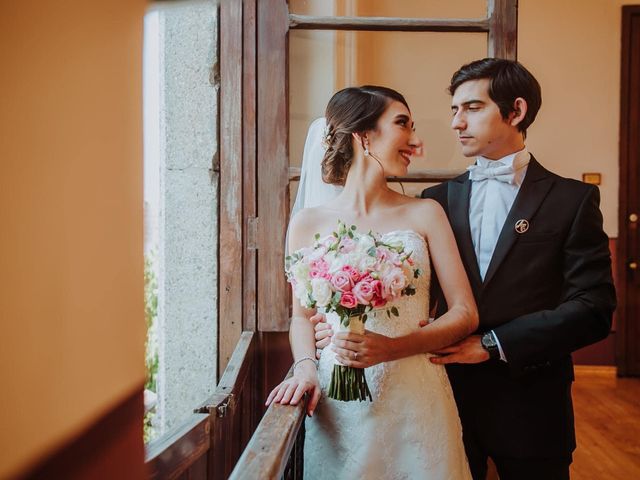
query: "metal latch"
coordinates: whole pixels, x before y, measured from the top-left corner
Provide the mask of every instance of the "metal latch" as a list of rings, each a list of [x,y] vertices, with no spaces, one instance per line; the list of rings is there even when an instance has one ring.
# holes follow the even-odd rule
[[[223,403],[219,404],[216,408],[216,415],[218,418],[222,418],[226,415],[228,407],[232,399],[233,395],[234,394],[229,394]]]

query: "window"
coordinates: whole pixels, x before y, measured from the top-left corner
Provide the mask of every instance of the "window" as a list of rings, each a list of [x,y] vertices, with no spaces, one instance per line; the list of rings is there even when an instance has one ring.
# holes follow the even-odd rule
[[[217,110],[217,6],[215,1],[184,1],[156,4],[150,8],[145,19],[144,58],[144,155],[145,186],[144,191],[146,283],[146,312],[150,326],[149,331],[147,363],[153,376],[148,385],[148,439],[153,438],[187,418],[215,389],[217,377],[217,322],[218,176],[213,167],[217,154],[218,115]]]

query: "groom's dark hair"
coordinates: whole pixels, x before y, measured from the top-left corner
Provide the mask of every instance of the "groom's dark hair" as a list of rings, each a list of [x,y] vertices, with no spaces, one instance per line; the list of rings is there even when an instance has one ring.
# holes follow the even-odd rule
[[[518,130],[526,134],[526,130],[534,121],[542,103],[541,88],[534,76],[522,65],[516,61],[496,58],[485,58],[464,65],[454,73],[448,88],[449,93],[453,95],[459,86],[467,81],[483,79],[490,79],[489,94],[490,98],[498,105],[503,119],[507,119],[510,113],[514,112],[514,102],[519,96],[527,102],[527,111],[523,119],[518,125]]]

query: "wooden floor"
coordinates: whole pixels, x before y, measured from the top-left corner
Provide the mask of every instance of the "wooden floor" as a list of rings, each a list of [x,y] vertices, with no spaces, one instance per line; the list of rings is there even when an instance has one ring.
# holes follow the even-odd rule
[[[576,380],[573,387],[573,397],[576,423],[577,449],[574,453],[574,459],[571,476],[572,480],[607,480],[640,479],[640,378],[617,378],[613,367],[586,367],[576,367]]]

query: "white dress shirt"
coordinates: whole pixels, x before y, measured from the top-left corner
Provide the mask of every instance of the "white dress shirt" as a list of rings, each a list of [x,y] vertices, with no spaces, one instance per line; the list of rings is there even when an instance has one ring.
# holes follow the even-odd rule
[[[476,165],[480,168],[487,168],[512,167],[514,172],[513,182],[509,183],[493,178],[485,178],[481,180],[472,180],[469,211],[469,220],[472,240],[479,267],[481,277],[484,281],[487,270],[495,249],[499,235],[524,179],[530,159],[530,155],[526,148],[497,160],[490,160],[480,156],[476,158]],[[497,336],[492,332],[498,344],[502,361],[506,361]]]

